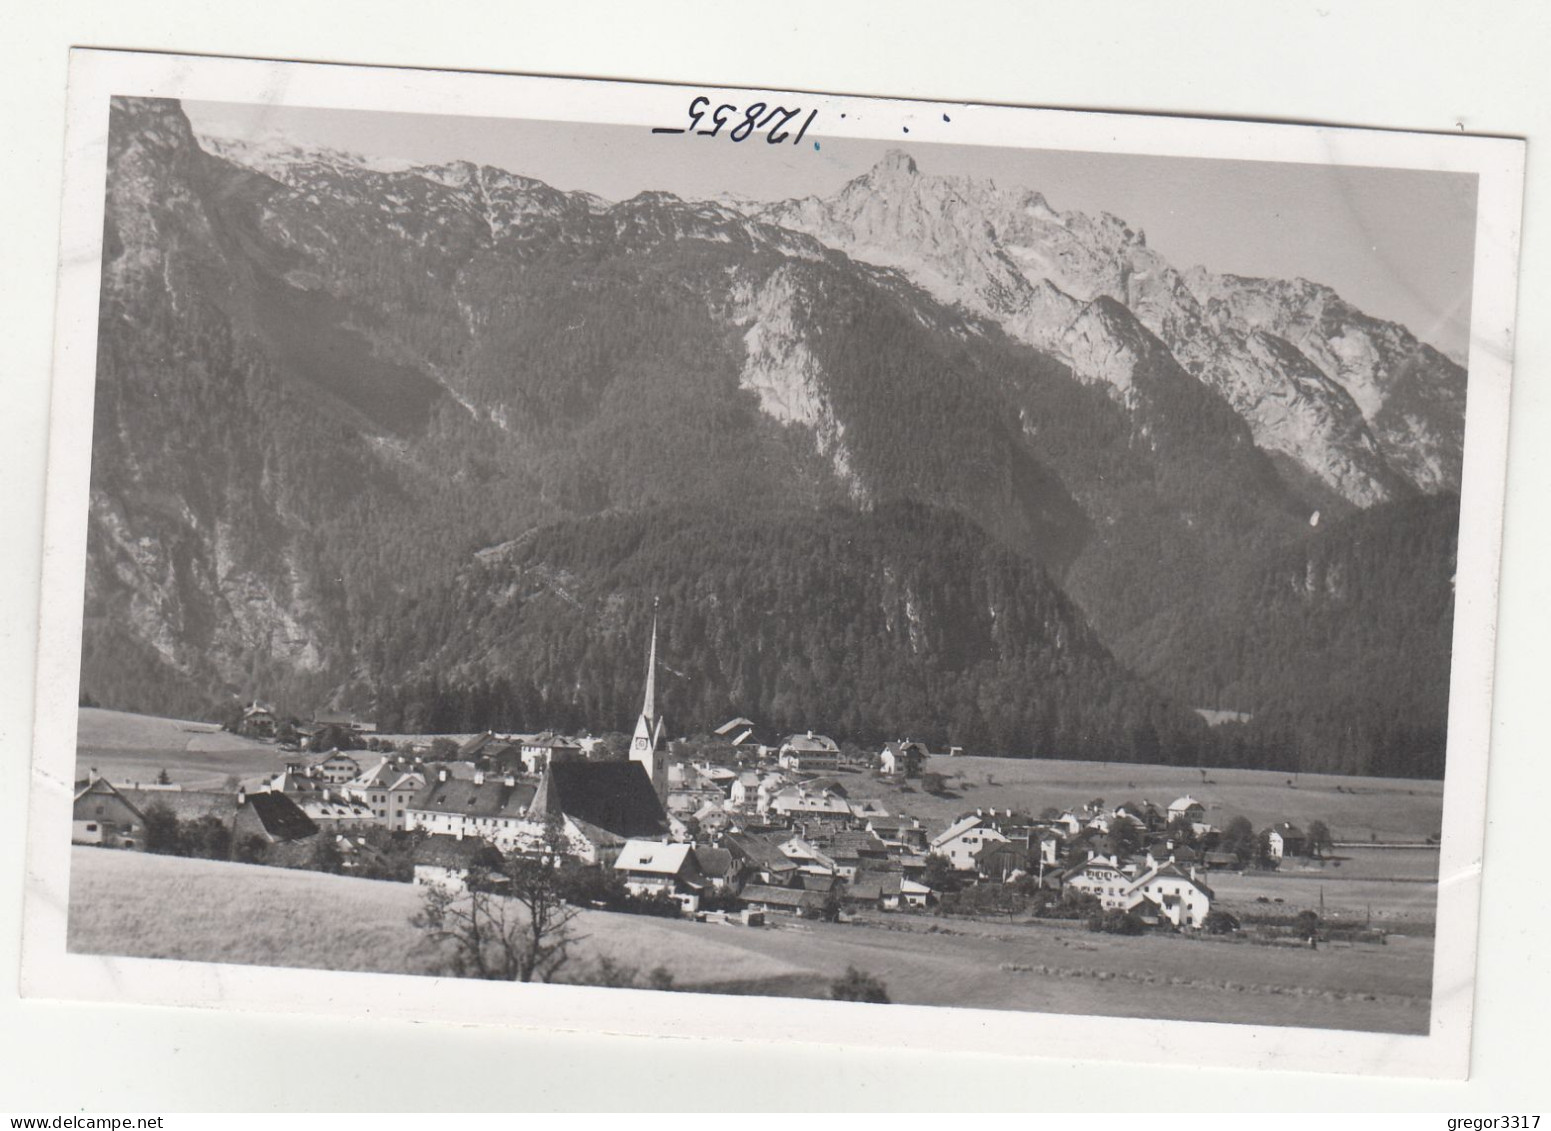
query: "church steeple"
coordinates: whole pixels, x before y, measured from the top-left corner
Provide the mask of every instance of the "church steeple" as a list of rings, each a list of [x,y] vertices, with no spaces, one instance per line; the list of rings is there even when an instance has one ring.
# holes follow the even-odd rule
[[[655,721],[655,679],[657,636],[657,622],[656,603],[654,599],[654,611],[649,651],[642,717],[651,722]]]
[[[640,763],[650,779],[660,798],[665,794],[667,782],[665,753],[662,749],[663,720],[657,716],[655,704],[655,681],[657,638],[657,602],[654,598],[654,609],[643,704],[632,741],[630,755],[631,760]]]

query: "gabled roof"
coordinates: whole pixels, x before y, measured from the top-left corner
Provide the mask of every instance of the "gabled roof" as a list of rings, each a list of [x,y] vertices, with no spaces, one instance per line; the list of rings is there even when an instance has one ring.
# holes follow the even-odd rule
[[[735,731],[744,730],[751,730],[755,725],[752,720],[740,716],[724,723],[715,729],[714,734],[724,737]]]
[[[87,779],[75,782],[75,800],[79,801],[84,796],[91,794],[116,797],[143,823],[144,817],[140,808],[105,779],[99,777],[94,779]]]
[[[494,736],[490,731],[472,736],[457,748],[457,757],[461,759],[474,759],[488,744],[494,740]]]
[[[468,779],[450,778],[446,781],[433,780],[425,785],[407,805],[407,809],[482,817],[520,818],[529,811],[535,792],[534,786],[521,781],[508,786],[502,777],[492,776],[480,782]]]
[[[413,860],[414,864],[456,869],[467,868],[481,849],[486,847],[483,842],[475,838],[463,839],[442,834],[427,836],[413,848]]]
[[[733,855],[728,849],[703,845],[694,847],[693,851],[696,863],[702,873],[709,876],[724,877],[732,872],[734,861]]]
[[[795,734],[787,736],[782,743],[782,750],[797,753],[819,753],[838,754],[839,750],[838,744],[830,737],[810,732],[805,734]]]
[[[961,818],[931,840],[930,844],[934,848],[948,843],[983,824],[983,818],[977,815],[971,815]]]
[[[615,870],[670,876],[676,876],[696,870],[692,846],[636,839],[626,841],[614,865]]]
[[[1278,833],[1284,838],[1306,839],[1307,834],[1296,826],[1286,821],[1282,821],[1273,826],[1269,831]]]
[[[749,833],[728,833],[722,841],[733,852],[760,868],[777,872],[793,871],[798,866],[780,850],[779,845],[765,837]]]
[[[739,897],[744,903],[761,903],[801,910],[821,910],[827,900],[823,893],[762,885],[745,885]]]
[[[668,831],[668,818],[644,768],[637,761],[556,763],[549,766],[529,808],[530,815],[538,821],[564,816],[593,825],[619,837],[656,837]]]
[[[1203,808],[1202,803],[1198,801],[1189,795],[1185,795],[1172,802],[1169,807],[1170,814],[1181,812],[1193,806],[1199,806]]]
[[[278,841],[302,839],[317,834],[319,829],[312,819],[290,798],[283,793],[261,792],[247,795],[246,802],[269,835]]]

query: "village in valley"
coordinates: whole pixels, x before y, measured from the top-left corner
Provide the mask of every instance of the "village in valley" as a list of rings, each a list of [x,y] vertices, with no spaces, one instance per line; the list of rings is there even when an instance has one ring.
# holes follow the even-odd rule
[[[1062,764],[966,757],[904,738],[867,751],[814,731],[772,737],[750,718],[734,717],[699,739],[668,742],[656,702],[657,638],[653,625],[640,717],[629,741],[543,732],[381,737],[370,723],[336,712],[301,726],[254,700],[221,737],[275,760],[272,771],[228,775],[223,784],[113,779],[89,766],[75,788],[73,840],[77,845],[277,867],[412,884],[443,917],[461,904],[506,900],[514,864],[568,877],[554,897],[568,904],[556,939],[564,961],[564,923],[582,908],[749,931],[801,931],[854,928],[916,936],[1018,929],[1034,940],[1048,931],[1068,954],[1086,938],[1117,936],[1109,970],[1090,976],[1176,984],[1152,939],[1243,944],[1236,952],[1269,956],[1297,948],[1338,966],[1351,951],[1384,948],[1399,931],[1431,933],[1414,897],[1436,867],[1436,837],[1423,834],[1352,842],[1308,810],[1294,780],[1270,775],[1295,813],[1257,822],[1214,801],[1212,771],[1198,770],[1200,789],[1168,796],[1070,797],[1062,803],[1034,784]],[[910,986],[855,967],[834,971],[833,996],[910,1001]],[[1336,1005],[1376,1000],[1358,989],[1323,989],[1317,977],[1312,988],[1286,987]],[[995,972],[1084,978],[1081,969],[1003,960]],[[1423,860],[1415,876],[1365,872],[1363,858]],[[1029,786],[998,789],[990,763],[1023,771]],[[1115,791],[1154,767],[1104,766]],[[1240,995],[1285,992],[1271,980],[1221,984]],[[1184,962],[1208,971],[1222,954],[1197,949]],[[1382,898],[1390,880],[1407,898],[1397,913]],[[1366,895],[1362,908],[1338,894],[1343,887]],[[667,989],[674,976],[660,971],[650,984]],[[616,961],[604,959],[604,984],[613,982]]]

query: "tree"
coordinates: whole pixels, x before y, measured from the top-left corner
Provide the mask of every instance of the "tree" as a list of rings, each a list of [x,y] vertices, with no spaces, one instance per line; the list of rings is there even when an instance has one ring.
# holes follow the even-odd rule
[[[1252,824],[1245,816],[1236,816],[1230,820],[1220,841],[1223,851],[1231,853],[1236,857],[1241,868],[1248,866],[1256,857],[1258,841]]]
[[[944,775],[934,772],[925,772],[921,777],[922,788],[929,794],[941,794],[946,790],[947,781]]]
[[[907,780],[921,777],[926,758],[919,747],[912,744],[905,747],[903,753],[903,774]]]
[[[1218,935],[1231,933],[1240,929],[1240,921],[1229,912],[1219,909],[1210,911],[1203,922],[1203,927],[1207,934]]]
[[[1176,841],[1187,846],[1194,846],[1198,840],[1198,836],[1192,822],[1183,815],[1178,815],[1169,821],[1167,828],[1168,835]]]
[[[445,737],[438,737],[431,742],[430,749],[430,761],[437,762],[445,762],[453,760],[457,754],[458,746],[453,740]]]
[[[309,866],[311,870],[333,874],[341,874],[344,870],[344,858],[334,836],[325,832],[318,835],[309,858]]]
[[[1317,912],[1310,910],[1303,910],[1298,913],[1296,920],[1295,929],[1299,938],[1312,941],[1317,939],[1320,927],[1320,918]]]
[[[1130,856],[1140,849],[1140,835],[1136,825],[1127,817],[1116,817],[1111,822],[1107,834],[1116,856]]]
[[[257,834],[252,834],[239,843],[235,850],[235,857],[238,862],[250,864],[262,864],[268,856],[269,844],[265,839]]]
[[[164,767],[159,770],[155,780],[156,784],[161,785],[171,785],[171,779],[167,769]]]
[[[957,892],[962,885],[961,879],[951,860],[940,853],[932,853],[927,856],[922,881],[928,887],[937,892]]]
[[[167,805],[159,801],[153,803],[144,810],[145,828],[145,847],[147,852],[170,855],[182,855],[183,847],[180,825],[177,817]]]
[[[180,822],[179,831],[181,854],[205,859],[230,860],[232,853],[232,836],[230,828],[219,818],[209,813],[189,822]]]
[[[1258,834],[1255,843],[1255,862],[1257,867],[1263,870],[1272,870],[1277,866],[1277,862],[1272,853],[1269,833],[1269,829]]]
[[[1132,936],[1144,933],[1146,926],[1140,918],[1132,912],[1118,908],[1112,908],[1089,918],[1087,927],[1090,931]]]
[[[492,892],[488,874],[483,883],[472,869],[466,894],[433,885],[426,888],[421,909],[410,921],[428,934],[432,939],[450,946],[449,968],[455,976],[508,981],[552,981],[568,960],[571,945],[577,940],[571,926],[579,911],[565,901],[566,877],[560,866],[560,831],[557,823],[550,823],[541,854],[534,856],[513,856],[503,870],[505,895]]]
[[[1333,846],[1333,837],[1329,826],[1322,820],[1311,821],[1308,827],[1308,842],[1311,853],[1318,857],[1323,857],[1325,851]]]
[[[833,1000],[888,1004],[890,1000],[885,982],[875,976],[859,970],[849,965],[844,975],[831,982],[830,995]]]

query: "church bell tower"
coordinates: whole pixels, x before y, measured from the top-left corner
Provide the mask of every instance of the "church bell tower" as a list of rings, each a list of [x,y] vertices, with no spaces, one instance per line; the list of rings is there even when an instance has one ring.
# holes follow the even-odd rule
[[[657,630],[656,602],[654,601],[653,622],[647,669],[643,707],[636,726],[630,750],[630,759],[641,764],[646,771],[659,798],[665,795],[667,783],[666,755],[662,747],[663,721],[657,714],[655,704],[655,681]]]

